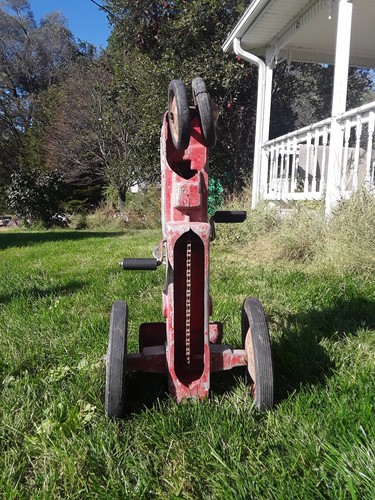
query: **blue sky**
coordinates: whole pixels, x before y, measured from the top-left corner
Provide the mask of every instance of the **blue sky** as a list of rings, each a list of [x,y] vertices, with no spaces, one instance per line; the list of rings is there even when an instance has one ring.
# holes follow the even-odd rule
[[[60,11],[66,17],[70,29],[75,37],[93,44],[97,46],[105,48],[107,44],[107,39],[110,32],[105,12],[100,10],[96,5],[89,0],[29,0],[32,11],[37,21],[45,14],[54,11]],[[98,3],[102,2],[99,0]]]

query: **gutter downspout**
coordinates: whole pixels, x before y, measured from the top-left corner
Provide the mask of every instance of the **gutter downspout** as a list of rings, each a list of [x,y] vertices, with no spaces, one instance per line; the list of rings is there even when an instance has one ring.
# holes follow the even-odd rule
[[[240,39],[236,37],[233,42],[233,50],[236,55],[249,62],[258,66],[257,108],[256,121],[255,141],[254,148],[253,173],[252,198],[252,208],[254,208],[259,200],[262,185],[261,180],[262,150],[262,144],[267,140],[269,132],[269,109],[265,117],[266,76],[267,74],[267,67],[264,61],[258,57],[242,49]]]

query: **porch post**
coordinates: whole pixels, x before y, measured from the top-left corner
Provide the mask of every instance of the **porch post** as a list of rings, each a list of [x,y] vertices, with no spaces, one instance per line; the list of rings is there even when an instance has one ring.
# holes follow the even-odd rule
[[[338,116],[346,111],[347,88],[350,52],[350,47],[352,16],[352,0],[339,0],[336,43],[334,80],[331,117],[332,115],[331,128],[330,147],[329,154],[325,206],[326,216],[329,217],[334,207],[341,198],[341,194],[340,187],[343,168],[342,164],[343,132],[338,121]]]

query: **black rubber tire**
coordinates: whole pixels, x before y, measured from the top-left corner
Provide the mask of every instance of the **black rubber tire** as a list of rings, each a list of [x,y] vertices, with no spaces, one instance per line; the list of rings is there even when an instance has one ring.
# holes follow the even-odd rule
[[[176,149],[181,150],[185,149],[189,146],[191,127],[190,112],[185,85],[181,80],[172,80],[169,85],[168,92],[168,117],[169,127],[173,143]]]
[[[211,101],[210,97],[203,79],[201,77],[197,77],[192,80],[192,87],[194,103],[198,110],[201,125],[202,133],[206,146],[210,148],[216,144],[216,127],[212,112]]]
[[[115,301],[112,308],[110,323],[109,340],[107,355],[106,370],[105,403],[105,413],[110,417],[123,417],[125,413],[125,379],[126,367],[127,345],[128,317],[128,308],[126,302],[122,301]]]
[[[267,323],[263,308],[260,302],[257,298],[253,298],[247,297],[244,302],[242,309],[242,337],[243,347],[246,351],[248,359],[247,376],[256,407],[261,411],[272,408],[274,399],[274,383],[272,359],[271,346]],[[253,370],[253,376],[250,374]]]

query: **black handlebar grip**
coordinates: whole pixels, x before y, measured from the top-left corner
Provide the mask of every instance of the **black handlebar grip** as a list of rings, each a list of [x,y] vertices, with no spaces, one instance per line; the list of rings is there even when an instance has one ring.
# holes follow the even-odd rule
[[[216,211],[214,215],[213,214],[213,219],[215,223],[240,223],[245,221],[247,216],[247,212],[245,211]]]
[[[157,259],[153,258],[125,258],[121,263],[120,261],[120,266],[125,270],[152,270],[152,271],[157,269],[158,263]]]

